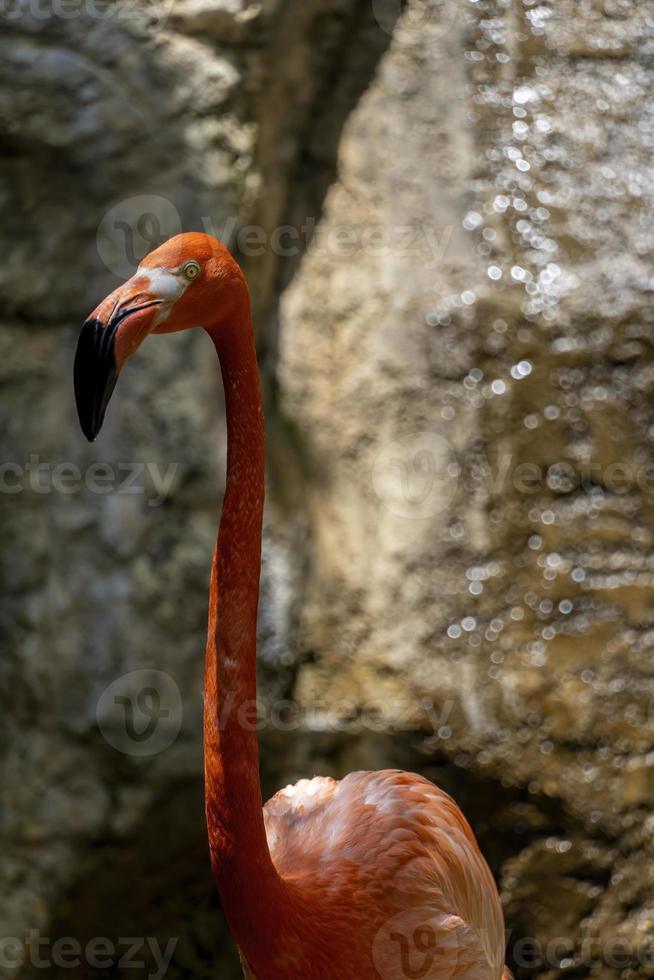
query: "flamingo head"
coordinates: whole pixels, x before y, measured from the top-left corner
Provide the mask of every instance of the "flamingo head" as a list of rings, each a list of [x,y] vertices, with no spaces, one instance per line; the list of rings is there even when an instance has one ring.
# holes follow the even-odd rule
[[[107,406],[124,363],[134,354],[148,334],[174,332],[198,326],[217,328],[235,312],[235,304],[247,297],[247,289],[239,267],[225,246],[210,235],[199,233],[185,233],[170,239],[144,258],[133,276],[104,299],[89,316],[82,328],[78,342],[74,366],[75,397],[81,427],[89,441],[93,441],[100,431]]]

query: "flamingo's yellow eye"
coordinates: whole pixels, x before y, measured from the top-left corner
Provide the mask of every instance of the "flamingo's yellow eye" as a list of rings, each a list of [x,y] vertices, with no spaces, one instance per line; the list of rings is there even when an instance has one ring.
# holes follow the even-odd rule
[[[190,261],[185,264],[182,271],[186,279],[190,281],[197,279],[200,274],[201,268],[198,262],[194,261]]]

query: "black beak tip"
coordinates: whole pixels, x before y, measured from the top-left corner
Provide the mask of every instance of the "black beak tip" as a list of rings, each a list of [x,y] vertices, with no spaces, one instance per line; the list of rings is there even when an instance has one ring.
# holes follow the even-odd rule
[[[81,425],[82,431],[87,440],[91,443],[95,442],[98,434],[98,432],[94,432],[89,428],[82,424]],[[81,418],[80,421],[81,424]]]
[[[79,337],[74,364],[74,385],[77,410],[82,432],[89,442],[94,442],[103,424],[105,412],[116,382],[118,373],[114,354],[115,329],[110,322],[105,326],[99,320],[91,319],[84,324]]]

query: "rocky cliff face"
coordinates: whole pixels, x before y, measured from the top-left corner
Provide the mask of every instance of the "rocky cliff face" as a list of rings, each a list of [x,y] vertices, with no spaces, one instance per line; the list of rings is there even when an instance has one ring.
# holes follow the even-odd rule
[[[651,451],[652,54],[654,22],[645,5],[626,2],[466,2],[180,0],[170,4],[114,4],[66,17],[16,4],[5,24],[0,110],[4,124],[0,368],[7,391],[3,432],[3,709],[2,918],[6,937],[50,936],[85,945],[96,936],[178,938],[168,976],[239,976],[206,871],[202,818],[200,720],[206,582],[217,515],[224,448],[217,374],[201,335],[152,338],[121,380],[102,440],[85,449],[77,431],[70,382],[72,349],[82,317],[158,241],[182,229],[205,228],[232,243],[252,283],[268,407],[270,481],[261,624],[263,762],[268,790],[300,774],[395,764],[420,769],[455,793],[478,831],[505,898],[514,968],[519,975],[652,975],[651,803],[654,796],[650,648],[654,466]],[[32,976],[35,957],[12,952],[5,967]],[[62,975],[102,976],[86,962]]]

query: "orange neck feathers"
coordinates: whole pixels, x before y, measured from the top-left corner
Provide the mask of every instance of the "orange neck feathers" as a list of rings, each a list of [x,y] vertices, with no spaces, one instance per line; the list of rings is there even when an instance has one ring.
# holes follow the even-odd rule
[[[206,811],[213,877],[218,888],[229,925],[238,944],[252,962],[258,959],[258,951],[271,953],[279,941],[283,886],[270,857],[265,834],[259,773],[256,696],[256,632],[260,574],[265,465],[265,440],[262,402],[247,290],[227,323],[209,330],[220,362],[225,394],[228,444],[226,490],[211,577],[208,638],[206,652],[204,726]]]

